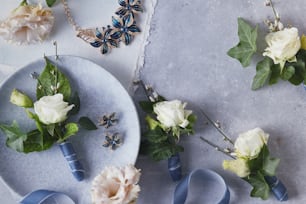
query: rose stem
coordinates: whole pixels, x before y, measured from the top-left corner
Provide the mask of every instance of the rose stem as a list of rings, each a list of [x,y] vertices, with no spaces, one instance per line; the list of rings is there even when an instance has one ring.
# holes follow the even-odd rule
[[[226,135],[220,127],[218,127],[218,126],[214,121],[210,119],[206,113],[201,109],[200,110],[201,112],[213,126],[224,138],[224,140],[229,142],[233,145],[234,145],[233,141]]]
[[[229,153],[225,151],[221,148],[208,140],[201,136],[200,137],[201,139],[208,144],[213,147],[218,151],[219,151],[228,156],[234,159],[237,159]]]

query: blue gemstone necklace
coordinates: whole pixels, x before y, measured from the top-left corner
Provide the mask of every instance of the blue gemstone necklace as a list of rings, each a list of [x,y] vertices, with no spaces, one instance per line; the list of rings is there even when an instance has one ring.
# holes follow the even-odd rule
[[[76,36],[82,39],[87,43],[96,48],[100,48],[101,54],[106,54],[110,52],[111,48],[115,48],[119,47],[119,43],[122,42],[126,45],[130,44],[136,34],[140,32],[139,28],[136,24],[135,15],[143,11],[140,0],[117,0],[120,6],[115,13],[116,17],[112,16],[112,25],[108,25],[104,27],[88,28],[85,29],[80,27],[75,21],[71,14],[70,9],[66,0],[62,0],[66,16],[69,22],[73,27],[76,32]]]

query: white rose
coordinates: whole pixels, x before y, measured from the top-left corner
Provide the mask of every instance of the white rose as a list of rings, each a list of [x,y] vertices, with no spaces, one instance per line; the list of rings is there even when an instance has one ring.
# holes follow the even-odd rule
[[[184,109],[187,104],[182,102],[178,100],[174,100],[172,101],[167,101],[159,102],[155,104],[153,109],[154,111],[157,115],[157,119],[167,128],[179,126],[183,128],[184,128],[189,125],[189,121],[187,120],[188,116],[193,112],[189,110],[184,110]]]
[[[240,157],[248,159],[253,159],[257,157],[261,150],[263,146],[263,145],[267,144],[269,134],[266,134],[263,130],[259,128],[255,128],[239,135],[234,145],[236,154],[237,154],[238,158]]]
[[[23,5],[12,11],[10,16],[4,21],[0,25],[0,35],[7,41],[19,44],[29,44],[43,41],[47,37],[51,31],[54,23],[54,17],[50,9],[45,9],[40,5],[35,6],[29,5]]]
[[[286,28],[283,30],[275,32],[269,33],[265,38],[268,45],[268,46],[263,54],[263,56],[267,56],[271,58],[274,62],[274,64],[280,64],[281,68],[283,68],[286,61],[287,61],[291,62],[296,61],[296,56],[295,56],[299,50],[301,46],[301,43],[300,38],[298,34],[298,29],[294,27],[290,28]]]
[[[122,168],[112,167],[106,167],[94,180],[92,184],[91,195],[93,204],[130,204],[135,202],[137,198],[140,191],[140,188],[138,184],[140,176],[140,170],[136,169],[133,165],[128,165]]]
[[[67,113],[75,106],[73,105],[69,105],[68,107],[68,103],[63,101],[63,95],[61,94],[54,94],[56,95],[48,96],[44,96],[34,103],[34,110],[35,112],[38,116],[41,122],[47,125],[49,124],[58,123],[63,121],[67,119]]]
[[[226,170],[233,171],[231,172],[236,173],[236,175],[242,178],[246,177],[250,174],[250,170],[245,159],[239,158],[235,160],[224,160],[223,163],[223,168]]]

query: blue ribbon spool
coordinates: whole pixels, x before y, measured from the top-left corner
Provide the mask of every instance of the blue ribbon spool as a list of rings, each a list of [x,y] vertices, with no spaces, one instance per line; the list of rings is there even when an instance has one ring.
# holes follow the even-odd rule
[[[282,201],[287,201],[288,199],[288,193],[286,187],[284,185],[277,177],[273,176],[266,176],[265,179],[268,184],[270,188],[277,200]]]
[[[211,184],[213,183],[218,186],[216,186],[219,192],[222,192],[221,197],[218,201],[213,203],[223,204],[229,204],[230,198],[230,193],[226,184],[222,177],[214,171],[206,169],[199,169],[192,171],[192,172],[182,179],[176,187],[174,194],[174,199],[173,204],[184,204],[187,198],[188,194],[188,192],[192,178],[198,180],[196,181],[201,181],[201,185],[207,186],[208,189],[211,188]],[[207,200],[206,200],[202,202],[205,203],[212,203]],[[216,195],[210,194],[209,193],[209,197],[212,197]]]
[[[81,181],[83,180],[85,176],[84,175],[85,171],[82,165],[78,159],[75,151],[71,143],[66,141],[67,142],[64,142],[59,145],[61,150],[69,165],[72,173],[76,180]]]
[[[179,154],[176,154],[172,156],[168,159],[168,170],[171,177],[173,181],[179,181],[182,177],[182,170],[181,165],[180,158]]]
[[[20,202],[20,204],[31,204],[56,203],[75,204],[75,203],[71,198],[66,195],[62,193],[57,192],[48,190],[39,190],[32,192],[25,196]],[[52,201],[53,202],[48,202],[48,201]]]

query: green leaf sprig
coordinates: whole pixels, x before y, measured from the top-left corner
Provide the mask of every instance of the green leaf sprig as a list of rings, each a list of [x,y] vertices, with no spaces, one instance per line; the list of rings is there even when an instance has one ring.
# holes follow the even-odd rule
[[[7,146],[19,152],[27,153],[35,151],[43,151],[49,149],[55,143],[61,143],[68,139],[79,131],[79,126],[89,130],[93,130],[97,129],[96,125],[87,117],[81,117],[79,124],[72,122],[67,122],[67,120],[57,123],[45,124],[41,121],[36,113],[30,111],[33,106],[33,101],[25,94],[15,89],[11,93],[11,103],[24,108],[28,117],[34,121],[36,125],[36,129],[32,130],[27,133],[23,132],[16,121],[13,121],[11,125],[4,124],[0,124],[0,128],[5,134],[7,138],[6,143]],[[69,102],[69,104],[74,104],[73,110],[70,110],[69,115],[76,114],[80,111],[80,100],[77,92],[73,95],[71,94],[72,90],[68,79],[46,56],[45,58],[46,66],[40,75],[35,74],[31,75],[37,80],[36,94],[37,100],[45,96],[50,96],[59,93],[63,95],[65,101]]]
[[[167,101],[164,97],[159,95],[151,88],[146,86],[141,82],[145,90],[148,97],[149,101],[140,101],[139,104],[143,111],[147,113],[146,120],[148,128],[144,135],[145,140],[143,140],[141,146],[141,150],[144,154],[148,154],[151,158],[157,161],[167,159],[176,154],[185,150],[179,143],[180,135],[187,134],[185,135],[194,134],[193,126],[196,121],[196,117],[194,114],[190,114],[187,119],[189,124],[184,128],[180,127],[166,128],[164,126],[157,118],[156,114],[153,110],[155,105],[160,102]],[[150,94],[150,92],[154,94]]]
[[[301,38],[301,44],[300,48],[296,54],[292,59],[288,59],[284,62],[275,63],[272,58],[268,56],[264,56],[262,60],[257,63],[256,70],[256,74],[253,79],[252,86],[252,90],[256,90],[262,87],[266,84],[272,85],[277,83],[281,79],[285,81],[289,81],[292,85],[299,85],[302,83],[306,84],[306,37],[303,35]],[[257,52],[257,48],[258,26],[254,27],[250,25],[244,20],[242,18],[238,18],[238,28],[239,44],[229,50],[227,54],[231,57],[236,59],[240,62],[243,67],[248,67],[254,54]],[[275,18],[272,22],[268,20],[266,22],[272,34],[281,31],[282,31],[283,27],[280,21],[280,18],[273,5],[272,0],[269,0],[267,5],[272,7]],[[286,48],[287,50],[292,48]]]

